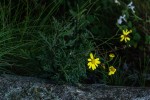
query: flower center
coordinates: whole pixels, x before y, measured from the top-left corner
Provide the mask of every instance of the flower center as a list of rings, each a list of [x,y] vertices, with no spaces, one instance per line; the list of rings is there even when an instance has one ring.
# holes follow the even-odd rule
[[[124,35],[125,38],[129,36],[128,35]]]
[[[95,63],[95,59],[92,59],[91,61],[94,65]]]
[[[109,69],[113,72],[116,70],[113,68]]]

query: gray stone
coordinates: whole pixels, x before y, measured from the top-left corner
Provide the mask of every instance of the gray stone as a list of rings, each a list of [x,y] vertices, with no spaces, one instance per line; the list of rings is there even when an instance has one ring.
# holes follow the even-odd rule
[[[65,84],[61,85],[53,84],[47,80],[42,79],[38,78],[21,76],[9,75],[1,75],[0,78],[0,100],[150,100],[150,88],[148,87],[135,87],[113,86],[109,86],[102,84],[78,84],[74,86]]]

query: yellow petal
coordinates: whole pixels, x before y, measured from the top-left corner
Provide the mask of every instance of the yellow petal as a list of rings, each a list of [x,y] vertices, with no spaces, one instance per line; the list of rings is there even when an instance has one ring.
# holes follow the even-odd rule
[[[110,52],[109,57],[114,58],[115,56],[112,52],[111,54]]]
[[[90,70],[92,67],[92,65],[90,64],[88,64]]]
[[[125,37],[125,42],[126,44],[127,40]]]
[[[130,30],[129,33],[132,33],[132,30]]]
[[[128,29],[126,29],[125,35],[128,35],[129,33]]]
[[[88,61],[92,61],[89,57]]]
[[[96,67],[93,63],[92,65],[92,70],[95,70],[96,68]]]
[[[130,32],[129,31],[125,34],[128,35]]]
[[[99,61],[99,58],[94,59]]]
[[[121,42],[125,39],[123,38],[121,38],[120,41]]]
[[[90,69],[93,67],[89,66],[89,70]]]
[[[123,29],[123,34],[126,35],[127,35],[133,31],[131,30],[129,30],[129,32],[127,28],[125,31]]]
[[[124,35],[128,35],[129,33],[128,29],[127,29],[124,31],[123,32]]]
[[[92,53],[90,53],[90,58],[93,59],[94,59],[94,57]]]
[[[94,60],[96,61],[100,61],[98,57],[97,59]]]
[[[130,41],[130,39],[131,38],[127,37],[125,38],[125,42]]]
[[[110,73],[109,71],[108,75],[112,75],[111,71]]]
[[[96,67],[98,67],[98,64],[95,64]]]
[[[102,62],[98,61],[95,61],[96,64],[100,64]]]
[[[123,32],[124,36],[126,32],[125,31],[124,29]]]
[[[121,35],[120,38],[124,38],[124,35]]]
[[[92,63],[90,62],[86,65],[91,66]]]
[[[131,38],[127,37],[127,40],[130,41],[130,39]]]

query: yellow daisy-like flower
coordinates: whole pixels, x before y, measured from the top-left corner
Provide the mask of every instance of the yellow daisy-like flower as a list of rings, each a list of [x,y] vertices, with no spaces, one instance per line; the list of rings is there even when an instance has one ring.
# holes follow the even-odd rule
[[[116,69],[112,66],[109,67],[109,71],[108,75],[113,75],[116,71]]]
[[[110,58],[114,58],[115,56],[115,54],[111,53],[109,55]]]
[[[92,53],[90,53],[90,58],[87,60],[89,61],[87,65],[89,66],[89,69],[95,70],[96,68],[97,66],[98,68],[98,64],[102,63],[98,60],[100,59],[98,58],[95,59]]]
[[[128,34],[132,32],[132,30],[127,31],[129,30],[127,29],[125,30],[123,30],[123,34],[119,37],[121,38],[120,41],[121,43],[124,39],[125,42],[130,41],[130,39],[128,35],[130,35]]]

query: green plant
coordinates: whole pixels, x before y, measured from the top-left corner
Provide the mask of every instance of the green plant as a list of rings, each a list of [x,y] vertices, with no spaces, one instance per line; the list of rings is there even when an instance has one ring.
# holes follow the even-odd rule
[[[144,31],[143,29],[146,29],[146,27],[144,28],[141,30],[141,28],[139,26],[140,23],[146,23],[146,21],[139,15],[140,10],[135,10],[135,8],[139,8],[137,7],[141,5],[139,4],[135,6],[134,3],[136,4],[140,2],[140,1],[136,0],[134,2],[130,2],[127,6],[125,3],[125,10],[122,10],[122,16],[118,19],[117,26],[118,26],[120,30],[129,29],[133,30],[131,35],[130,36],[129,40],[125,45],[130,48],[128,50],[127,48],[123,51],[127,52],[125,53],[130,55],[126,55],[125,59],[131,64],[132,62],[132,67],[134,68],[130,68],[128,69],[134,71],[132,72],[130,71],[126,77],[134,76],[134,83],[137,85],[144,86],[145,84],[145,79],[143,75],[145,73],[147,73],[148,69],[149,68],[145,67],[149,64],[148,61],[146,66],[145,65],[145,59],[148,59],[144,56],[142,56],[146,53],[145,50],[145,43],[148,43],[148,36],[142,32],[143,30]],[[134,54],[135,57],[131,57],[134,58],[134,61],[130,61],[129,56],[133,55],[133,52]],[[134,52],[131,51],[129,50],[134,50]],[[121,35],[121,39],[122,38],[123,36]],[[130,78],[127,79],[130,80]],[[139,52],[140,54],[137,53]],[[140,63],[135,63],[138,62]],[[131,80],[133,81],[132,78]],[[124,3],[123,1],[122,3]],[[131,37],[131,41],[130,39]],[[138,59],[135,59],[136,58]]]
[[[33,1],[27,0],[23,1],[21,0],[13,2],[10,0],[4,0],[0,2],[0,10],[1,8],[0,15],[0,19],[1,23],[0,25],[1,31],[0,29],[1,37],[1,47],[0,56],[2,73],[10,73],[24,75],[33,75],[38,74],[41,70],[39,63],[36,57],[37,52],[38,52],[37,48],[37,44],[38,40],[37,38],[39,34],[37,32],[41,30],[45,32],[48,28],[48,25],[51,20],[50,17],[52,18],[52,16],[56,10],[57,10],[61,3],[61,0],[58,2],[52,1],[54,2],[48,2],[48,5],[42,3],[42,1],[38,1],[34,0]]]
[[[44,71],[50,79],[54,80],[57,82],[63,82],[74,83],[79,82],[81,78],[85,78],[86,76],[86,58],[88,53],[93,49],[93,45],[91,41],[87,39],[91,38],[90,37],[90,34],[85,30],[81,32],[76,32],[76,26],[72,26],[72,24],[67,22],[58,22],[55,18],[54,20],[51,27],[51,31],[50,31],[47,33],[39,33],[41,38],[39,42],[40,44],[40,53],[38,57],[42,67]]]
[[[112,85],[129,85],[134,86],[138,84],[143,85],[147,84],[147,81],[143,75],[149,73],[150,69],[148,68],[149,64],[149,56],[144,56],[149,53],[150,48],[149,47],[150,40],[149,35],[149,5],[148,1],[144,0],[142,4],[140,0],[133,0],[133,4],[129,0],[125,1],[121,0],[118,0],[119,4],[115,4],[114,0],[83,0],[79,2],[79,0],[74,1],[60,0],[47,1],[43,0],[20,0],[16,1],[8,0],[2,0],[0,3],[0,48],[1,46],[0,55],[0,65],[1,73],[7,73],[25,75],[30,75],[47,78],[58,83],[75,83],[79,82],[86,83],[90,80],[91,83],[104,83]],[[87,60],[91,52],[95,53],[98,58],[100,62],[99,67],[95,64],[96,65],[95,69],[92,64],[90,64],[93,70],[88,69]],[[113,55],[109,56],[110,53],[115,53],[116,56]],[[143,10],[146,11],[146,14],[143,13]],[[122,37],[122,42],[119,41]],[[121,17],[118,19],[119,15]]]

